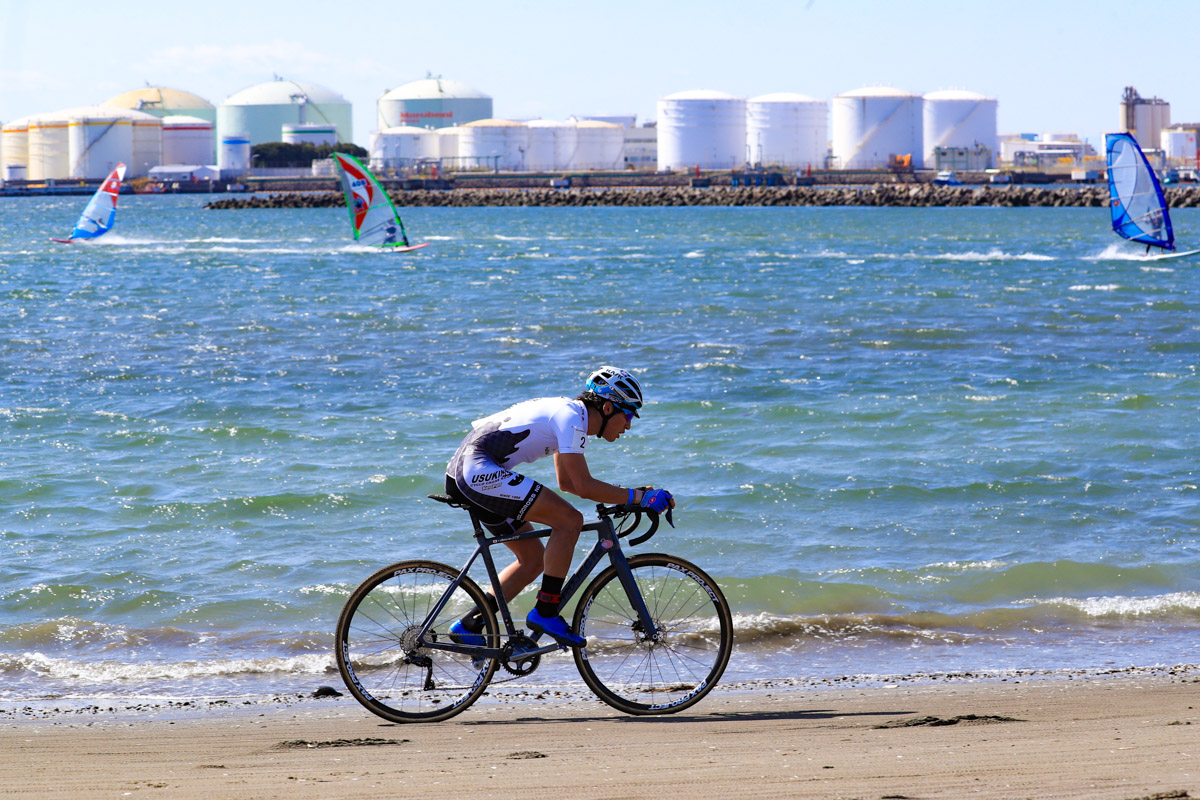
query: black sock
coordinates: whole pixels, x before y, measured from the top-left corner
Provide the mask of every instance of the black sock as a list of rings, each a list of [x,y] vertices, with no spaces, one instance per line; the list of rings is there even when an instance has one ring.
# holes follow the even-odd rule
[[[536,609],[539,615],[546,618],[558,616],[562,589],[565,578],[548,575],[544,575],[541,589],[537,595]]]
[[[484,624],[483,615],[480,608],[476,607],[461,619],[463,626],[468,632],[476,634],[480,633],[483,629]],[[485,593],[486,600],[494,612],[498,612],[498,604],[496,598],[490,593]]]

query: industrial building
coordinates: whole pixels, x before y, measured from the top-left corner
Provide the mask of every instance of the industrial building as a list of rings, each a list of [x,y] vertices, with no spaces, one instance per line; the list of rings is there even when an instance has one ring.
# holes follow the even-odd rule
[[[215,142],[214,121],[183,114],[162,116],[162,165],[210,165],[214,163]]]
[[[463,83],[438,77],[431,77],[408,83],[384,93],[377,102],[378,130],[383,130],[403,126],[437,128],[461,126],[474,121],[493,118],[493,102],[491,97]]]
[[[746,163],[746,100],[715,90],[688,90],[666,96],[657,100],[658,170],[683,170],[696,168],[704,170],[731,169]]]
[[[101,180],[120,162],[127,163],[129,177],[143,176],[162,162],[162,120],[144,112],[110,106],[88,106],[43,113],[15,120],[0,128],[0,148],[4,179],[37,181],[61,179]]]
[[[892,156],[908,156],[912,168],[922,168],[924,148],[922,129],[923,121],[923,98],[919,95],[887,87],[868,87],[836,95],[831,102],[832,152],[835,168],[854,170],[868,170],[888,167]]]
[[[231,95],[218,105],[216,117],[218,138],[238,137],[247,139],[251,145],[283,141],[283,126],[317,124],[334,126],[336,142],[353,142],[352,105],[340,94],[319,85],[277,78],[272,81],[249,87]]]
[[[923,155],[925,167],[936,169],[960,169],[981,170],[996,166],[997,136],[997,100],[976,93],[960,90],[946,90],[926,94],[923,98]]]
[[[746,101],[746,131],[748,159],[749,164],[801,168],[824,169],[828,148],[828,105],[823,101],[799,93],[781,92],[758,96]]]
[[[1124,89],[1121,101],[1119,131],[1132,133],[1144,149],[1157,149],[1160,145],[1162,131],[1170,127],[1170,104],[1157,97],[1143,98],[1134,87],[1130,86]]]
[[[215,124],[216,120],[216,109],[212,103],[197,95],[181,90],[157,86],[147,86],[119,94],[104,101],[101,105],[125,108],[138,111],[162,118],[169,116],[188,116],[202,119]]]

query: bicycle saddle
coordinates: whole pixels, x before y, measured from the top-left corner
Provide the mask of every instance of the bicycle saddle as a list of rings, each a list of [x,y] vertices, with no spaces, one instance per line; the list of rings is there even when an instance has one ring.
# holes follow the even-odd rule
[[[447,495],[439,494],[429,494],[427,497],[434,500],[456,508],[466,509],[469,507],[468,504],[457,501]]]

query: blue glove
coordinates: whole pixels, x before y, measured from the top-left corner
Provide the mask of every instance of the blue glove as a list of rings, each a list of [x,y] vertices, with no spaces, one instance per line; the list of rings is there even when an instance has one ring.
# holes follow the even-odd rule
[[[655,489],[644,492],[640,502],[640,506],[654,512],[660,513],[667,510],[671,507],[672,497],[668,491],[660,489]]]

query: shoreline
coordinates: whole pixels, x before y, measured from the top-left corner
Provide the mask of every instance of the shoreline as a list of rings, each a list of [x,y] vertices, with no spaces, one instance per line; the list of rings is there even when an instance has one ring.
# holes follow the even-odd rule
[[[244,713],[0,722],[0,779],[13,795],[52,798],[135,795],[150,789],[148,796],[290,798],[499,797],[527,791],[572,797],[639,798],[684,791],[696,797],[897,798],[1086,798],[1090,800],[1197,797],[1200,779],[1195,753],[1200,726],[1200,677],[1190,674],[1149,673],[1114,675],[1103,679],[984,682],[913,682],[871,687],[831,687],[811,691],[785,686],[715,693],[679,716],[628,717],[596,701],[550,697],[478,704],[450,721],[424,725],[396,725],[377,719],[347,696],[325,705],[303,703]]]
[[[125,697],[114,695],[90,697],[0,701],[0,726],[12,725],[72,723],[81,720],[124,720],[143,718],[193,719],[243,715],[290,709],[345,709],[366,711],[351,697],[336,675],[311,682],[311,688],[284,693],[277,692],[258,695],[217,695],[188,698],[155,696]],[[757,694],[892,689],[902,686],[948,686],[1139,679],[1192,681],[1200,685],[1200,663],[1102,668],[1023,669],[842,675],[834,677],[761,678],[721,681],[710,695]],[[606,708],[576,675],[574,680],[549,684],[517,680],[492,684],[480,700],[465,712],[494,705],[555,703]],[[337,695],[326,693],[331,687]]]

